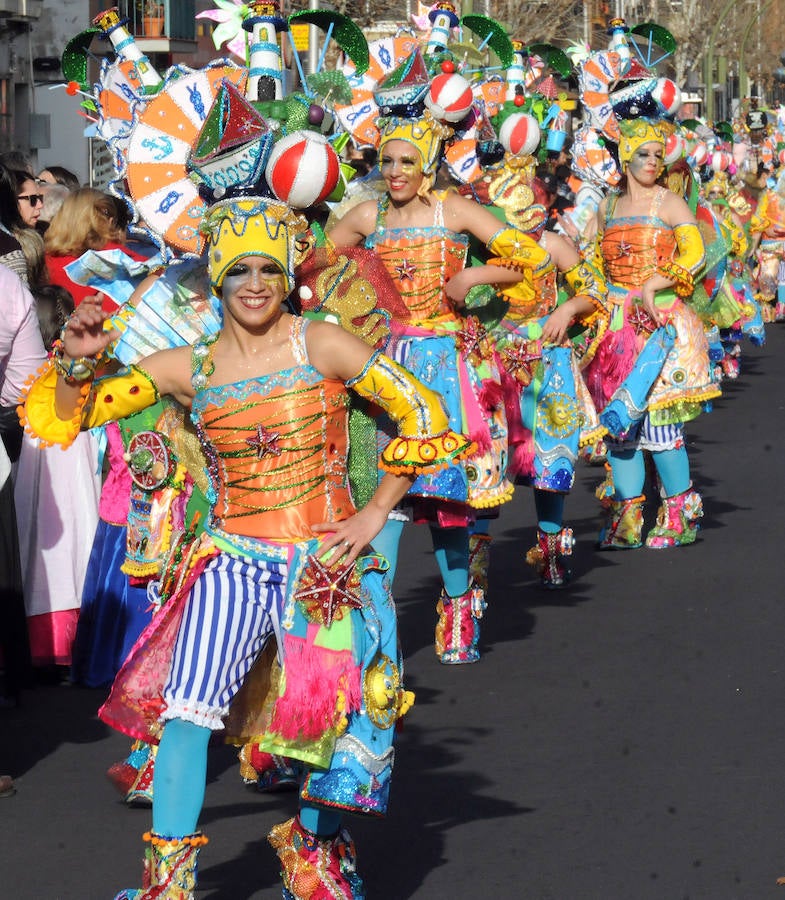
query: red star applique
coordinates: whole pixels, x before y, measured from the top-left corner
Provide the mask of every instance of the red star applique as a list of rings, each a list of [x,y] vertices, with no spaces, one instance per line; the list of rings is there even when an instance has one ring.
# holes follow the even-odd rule
[[[350,608],[361,609],[363,604],[357,592],[359,588],[359,577],[356,572],[354,562],[337,566],[332,568],[314,555],[309,555],[306,567],[301,577],[299,586],[295,594],[295,599],[305,605],[309,618],[324,625],[329,628],[335,618],[342,619],[344,609]]]
[[[655,330],[656,324],[643,307],[634,305],[629,314],[629,321],[637,335],[643,333],[650,334]]]
[[[257,424],[256,429],[256,436],[246,439],[247,445],[256,451],[258,459],[262,459],[266,456],[281,456],[282,450],[278,444],[280,436],[279,432],[267,431],[262,424]]]
[[[541,357],[537,341],[527,342],[516,342],[508,343],[501,351],[502,364],[505,368],[519,383],[525,387],[531,383],[534,373],[534,369]]]
[[[400,281],[408,280],[412,280],[416,271],[416,265],[405,257],[399,264],[394,267]]]
[[[457,343],[463,355],[471,359],[483,358],[487,340],[487,333],[484,327],[475,316],[469,316],[464,319],[463,326],[456,334]]]

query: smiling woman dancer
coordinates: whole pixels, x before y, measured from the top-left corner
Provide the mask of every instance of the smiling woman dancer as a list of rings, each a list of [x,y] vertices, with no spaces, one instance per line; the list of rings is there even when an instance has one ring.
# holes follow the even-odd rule
[[[721,393],[711,381],[707,343],[700,320],[684,301],[692,294],[695,278],[704,263],[704,247],[697,221],[684,200],[656,183],[664,167],[665,133],[660,125],[641,119],[620,122],[619,158],[627,185],[601,203],[598,211],[597,264],[604,270],[612,312],[609,329],[587,373],[587,382],[610,435],[606,439],[615,493],[605,501],[608,516],[600,537],[601,549],[629,549],[642,546],[645,465],[642,451],[650,450],[660,483],[662,502],[657,521],[645,540],[648,548],[661,549],[691,544],[695,540],[702,511],[701,496],[693,489],[682,425],[702,412],[703,403]]]
[[[474,663],[479,657],[479,619],[486,604],[482,589],[469,582],[469,526],[473,520],[472,507],[494,506],[509,498],[511,487],[506,480],[507,447],[503,403],[492,348],[473,318],[461,315],[468,290],[479,284],[518,285],[533,296],[531,273],[548,263],[548,254],[524,233],[500,225],[499,220],[479,204],[454,192],[437,192],[433,188],[444,138],[452,132],[427,112],[419,119],[391,116],[380,121],[379,166],[387,191],[380,200],[360,202],[329,230],[328,236],[337,248],[364,243],[376,251],[397,286],[408,311],[408,320],[394,322],[390,355],[443,396],[452,427],[460,430],[463,421],[483,453],[416,481],[408,495],[416,516],[429,522],[443,586],[438,604],[435,649],[442,663]],[[405,514],[391,519],[373,545],[395,566]],[[488,246],[491,264],[465,268],[469,233]]]
[[[247,198],[221,201],[206,216],[211,286],[223,305],[223,328],[197,345],[158,352],[116,375],[92,381],[97,359],[109,344],[100,303],[85,299],[65,329],[54,365],[32,387],[26,403],[27,425],[49,439],[67,443],[79,429],[144,408],[166,393],[190,410],[209,466],[211,510],[208,526],[195,545],[175,551],[163,584],[177,587],[131,652],[102,711],[103,719],[139,739],[152,740],[163,723],[154,777],[153,830],[148,836],[147,889],[121,892],[119,899],[192,898],[196,877],[196,855],[206,839],[196,830],[204,795],[208,738],[222,728],[231,704],[258,659],[269,680],[255,739],[265,751],[302,761],[307,768],[298,816],[272,830],[269,838],[281,860],[285,898],[327,897],[345,900],[365,896],[354,863],[354,847],[341,825],[342,810],[383,815],[386,808],[392,764],[392,725],[412,701],[401,687],[394,612],[384,561],[367,548],[416,474],[451,461],[472,448],[467,440],[450,430],[437,396],[399,366],[337,326],[292,315],[283,306],[304,248],[305,220],[278,201]],[[383,407],[400,431],[380,463],[387,470],[370,502],[357,513],[347,488],[347,388]],[[274,637],[279,665],[262,652]]]

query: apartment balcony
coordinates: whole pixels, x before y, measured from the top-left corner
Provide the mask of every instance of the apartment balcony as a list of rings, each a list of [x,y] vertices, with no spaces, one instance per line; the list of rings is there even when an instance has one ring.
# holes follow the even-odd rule
[[[153,54],[192,53],[197,50],[195,13],[195,0],[125,0],[121,0],[118,4],[121,16],[127,17],[129,21],[128,29],[133,34],[140,49],[149,56]]]
[[[0,18],[5,19],[10,19],[22,21],[28,21],[39,19],[41,15],[43,4],[43,0],[0,0]]]

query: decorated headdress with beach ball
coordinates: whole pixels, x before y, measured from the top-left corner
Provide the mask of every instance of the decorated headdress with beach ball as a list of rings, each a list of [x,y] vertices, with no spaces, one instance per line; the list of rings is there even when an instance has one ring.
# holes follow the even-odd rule
[[[674,130],[663,124],[673,119],[681,104],[681,92],[673,80],[657,75],[657,67],[675,51],[676,43],[669,31],[656,24],[645,23],[629,28],[623,19],[612,19],[608,29],[609,41],[607,48],[590,54],[578,64],[579,95],[584,115],[584,126],[576,140],[579,148],[588,152],[573,154],[573,166],[578,176],[591,183],[605,183],[608,187],[618,184],[623,170],[636,148],[647,142],[656,141],[665,147],[669,136]]]
[[[253,252],[275,260],[292,288],[295,268],[312,240],[303,211],[327,198],[341,183],[342,170],[338,154],[331,98],[350,94],[344,75],[334,72],[301,73],[301,89],[286,92],[281,43],[290,39],[294,22],[321,27],[360,68],[368,46],[359,28],[344,17],[329,11],[307,11],[283,18],[276,2],[252,2],[238,5],[237,29],[249,53],[241,64],[222,57],[197,70],[178,64],[160,75],[142,51],[117,8],[103,11],[86,30],[70,42],[62,59],[71,93],[79,96],[90,123],[90,133],[105,139],[116,170],[108,188],[128,203],[137,227],[158,245],[168,269],[153,290],[162,296],[148,304],[145,298],[131,312],[118,314],[116,323],[128,340],[122,363],[178,341],[185,344],[220,327],[220,305],[205,297],[204,276],[195,276],[209,256],[210,284],[217,291],[232,260]],[[92,42],[100,39],[115,51],[104,55],[97,83],[89,84],[86,70]],[[115,299],[122,305],[145,274],[140,266]],[[126,275],[102,260],[96,270],[117,286]],[[169,329],[180,305],[189,312],[182,322]],[[137,335],[130,321],[142,322]]]
[[[201,255],[206,245],[200,223],[211,203],[237,195],[254,194],[271,197],[299,209],[321,202],[335,190],[343,172],[334,143],[341,138],[333,133],[332,99],[350,92],[345,78],[338,72],[302,74],[299,91],[286,91],[282,47],[295,23],[313,25],[328,31],[341,49],[361,67],[368,47],[361,30],[345,17],[331,11],[306,11],[282,17],[276,0],[254,0],[237,6],[237,23],[222,22],[221,40],[226,41],[236,24],[235,38],[242,36],[247,53],[241,65],[223,57],[196,71],[178,64],[161,76],[140,49],[116,7],[101,13],[87,30],[70,42],[63,59],[72,75],[74,91],[84,95],[92,132],[106,140],[116,170],[109,189],[127,201],[138,223],[166,256]],[[108,55],[96,85],[85,84],[90,43],[97,38],[109,43],[116,53],[113,61]]]
[[[452,2],[444,0],[435,4],[424,18],[422,32],[401,28],[394,36],[369,43],[369,68],[361,74],[351,62],[342,68],[353,87],[351,101],[335,108],[340,123],[358,147],[382,148],[389,139],[409,140],[419,151],[426,174],[435,170],[443,159],[456,183],[472,183],[481,176],[489,158],[497,162],[508,152],[518,155],[525,146],[529,154],[540,145],[540,137],[553,129],[554,140],[560,128],[563,142],[568,104],[565,85],[560,86],[554,77],[566,78],[572,66],[560,49],[543,44],[524,46],[523,42],[511,40],[504,26],[487,16],[470,14],[459,17]],[[537,135],[533,147],[529,146],[533,135]]]

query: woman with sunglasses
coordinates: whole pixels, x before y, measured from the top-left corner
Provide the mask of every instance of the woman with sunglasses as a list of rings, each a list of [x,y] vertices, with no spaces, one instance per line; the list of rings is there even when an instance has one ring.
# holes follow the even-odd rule
[[[30,289],[47,282],[43,244],[33,225],[28,224],[32,219],[25,216],[21,207],[30,205],[24,200],[20,200],[19,195],[24,193],[23,185],[31,186],[35,191],[35,182],[29,173],[6,168],[0,164],[0,231],[3,235],[0,239],[0,262],[13,270]]]
[[[20,215],[25,225],[30,228],[35,228],[37,222],[40,217],[44,199],[44,195],[40,191],[35,179],[25,173],[16,173],[18,185],[17,199]],[[19,176],[23,176],[20,180]]]
[[[26,262],[27,270],[27,278],[31,291],[48,283],[43,241],[36,229],[36,224],[42,212],[43,198],[34,176],[28,171],[12,169],[10,175],[15,188],[15,203],[18,217],[16,224],[12,229],[13,234],[21,246]]]

